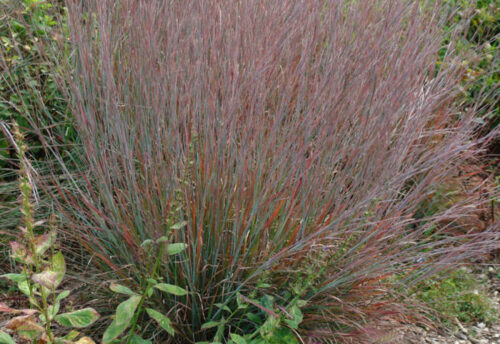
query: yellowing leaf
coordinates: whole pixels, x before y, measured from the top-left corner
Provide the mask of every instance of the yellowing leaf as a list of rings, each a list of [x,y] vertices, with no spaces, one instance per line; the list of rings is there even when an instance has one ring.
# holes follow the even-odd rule
[[[184,289],[174,285],[165,283],[160,283],[154,286],[154,287],[162,291],[178,296],[183,296],[187,294],[187,291]]]
[[[70,293],[70,291],[69,290],[65,290],[61,292],[56,298],[56,302],[58,302],[67,297]]]
[[[95,342],[89,337],[84,337],[80,338],[77,342],[74,343],[77,344],[95,344]]]
[[[80,333],[79,332],[75,330],[71,330],[67,335],[63,337],[63,339],[68,341],[72,341],[78,337]]]
[[[60,325],[71,328],[84,328],[90,325],[96,321],[100,316],[92,307],[83,309],[67,313],[60,314],[55,316],[54,318]]]
[[[174,336],[175,334],[174,328],[172,327],[170,319],[166,316],[155,310],[147,307],[146,311],[150,317],[154,319],[159,325],[171,335]]]
[[[119,284],[112,283],[110,286],[110,290],[111,290],[116,293],[126,294],[127,295],[131,296],[136,295],[132,290],[127,287],[124,286]]]
[[[61,251],[59,251],[52,257],[51,261],[52,265],[52,269],[57,275],[55,283],[55,288],[60,285],[65,275],[66,271],[66,266],[64,257]]]
[[[183,251],[187,248],[187,244],[183,243],[175,243],[171,244],[168,244],[167,249],[167,254],[170,255],[175,255]]]
[[[118,337],[122,333],[123,333],[130,324],[130,323],[133,318],[136,309],[142,297],[138,295],[134,295],[127,300],[123,302],[117,307],[116,316],[114,320],[106,330],[103,336],[102,340],[103,344],[109,343]]]
[[[44,333],[44,328],[37,323],[33,315],[27,315],[23,316],[16,317],[10,320],[5,326],[5,328],[16,331],[19,336],[24,339],[32,340],[38,337]]]
[[[34,262],[32,254],[28,252],[25,246],[15,241],[11,241],[10,244],[12,253],[11,255],[13,259],[19,262],[27,264],[33,264]]]
[[[57,273],[53,271],[47,270],[40,273],[34,274],[32,277],[33,282],[34,282],[43,286],[51,290],[55,288],[56,284],[57,277]]]
[[[36,249],[36,254],[39,256],[43,255],[46,251],[49,248],[54,244],[56,237],[56,231],[51,231],[51,232],[41,235],[35,238],[34,242]]]

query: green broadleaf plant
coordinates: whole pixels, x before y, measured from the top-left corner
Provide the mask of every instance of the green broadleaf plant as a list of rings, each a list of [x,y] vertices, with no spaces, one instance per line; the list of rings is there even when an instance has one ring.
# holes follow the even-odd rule
[[[54,222],[50,221],[50,232],[39,235],[35,230],[42,222],[34,222],[34,206],[31,200],[32,187],[29,169],[25,154],[27,147],[24,143],[24,137],[15,123],[13,125],[20,165],[21,212],[23,216],[24,225],[21,229],[21,234],[17,241],[11,242],[12,256],[20,265],[20,273],[9,273],[0,276],[16,283],[20,291],[29,299],[30,309],[17,310],[7,307],[1,307],[0,312],[16,315],[6,323],[5,328],[17,334],[19,338],[35,343],[63,344],[91,344],[95,342],[88,337],[82,337],[77,342],[72,341],[78,337],[78,332],[72,330],[67,336],[60,338],[55,336],[52,327],[54,321],[65,327],[72,328],[83,328],[92,324],[99,318],[99,314],[92,308],[87,308],[66,313],[58,314],[61,307],[61,301],[69,295],[69,290],[58,291],[57,289],[63,280],[66,272],[66,265],[62,251],[56,251],[55,246],[57,233]],[[11,344],[16,342],[8,333],[0,331],[0,344]]]
[[[113,282],[110,286],[110,290],[116,293],[130,296],[127,300],[122,302],[116,309],[116,313],[112,322],[106,330],[102,339],[103,344],[109,344],[117,342],[132,344],[144,344],[152,342],[142,338],[135,332],[137,323],[144,310],[148,315],[152,319],[164,330],[171,336],[175,336],[175,330],[168,316],[155,309],[145,306],[147,299],[151,297],[155,289],[177,297],[182,297],[188,294],[187,290],[175,285],[166,283],[158,283],[157,279],[160,279],[157,275],[160,261],[164,255],[164,250],[166,245],[166,252],[168,256],[179,254],[187,248],[187,244],[181,243],[165,244],[168,242],[167,237],[162,237],[155,241],[148,239],[141,246],[150,258],[154,256],[154,266],[150,277],[145,279],[147,285],[139,292],[135,292],[131,289],[125,286]],[[173,225],[180,228],[182,224]],[[128,333],[123,335],[128,328]],[[153,253],[149,250],[155,249]]]
[[[270,285],[266,281],[267,276],[263,275],[255,288],[247,298],[240,293],[236,294],[236,302],[231,309],[228,305],[219,303],[213,304],[219,309],[229,313],[228,317],[217,321],[212,319],[206,322],[201,326],[202,331],[217,327],[217,331],[210,341],[199,342],[196,344],[214,344],[218,343],[239,344],[299,344],[298,333],[299,326],[303,320],[302,308],[308,304],[303,298],[314,286],[315,278],[324,272],[321,265],[307,271],[305,275],[290,286],[290,291],[285,294],[278,300],[266,292]],[[241,317],[242,312],[249,323],[253,324],[253,329],[234,328],[234,326],[228,326],[230,319]],[[229,338],[225,339],[224,334],[229,332]]]

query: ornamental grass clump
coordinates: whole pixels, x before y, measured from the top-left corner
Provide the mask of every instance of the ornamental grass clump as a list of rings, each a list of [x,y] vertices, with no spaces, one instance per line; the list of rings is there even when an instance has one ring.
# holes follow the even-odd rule
[[[409,284],[454,265],[457,261],[498,246],[498,223],[493,222],[482,232],[451,235],[445,230],[459,219],[470,215],[483,199],[463,197],[457,203],[426,216],[414,216],[421,202],[434,194],[442,181],[456,174],[461,165],[477,156],[496,131],[478,141],[473,139],[478,127],[475,108],[462,111],[456,101],[463,72],[460,54],[450,42],[441,52],[447,13],[438,1],[375,0],[371,1],[268,0],[228,1],[93,0],[68,2],[69,42],[74,52],[59,67],[67,72],[68,95],[83,153],[74,159],[81,170],[68,174],[56,198],[68,230],[92,255],[95,266],[138,294],[151,293],[145,301],[167,316],[172,330],[167,333],[141,315],[134,330],[149,342],[168,343],[220,342],[227,343],[362,342],[374,337],[388,319],[415,321],[415,317],[391,295],[394,280]],[[152,259],[143,243],[156,242],[161,237],[166,245],[185,242],[187,248],[173,257],[163,253]],[[170,295],[149,288],[152,272],[163,281],[187,291],[185,296]],[[442,63],[435,67],[440,52]],[[462,34],[458,26],[452,35]]]

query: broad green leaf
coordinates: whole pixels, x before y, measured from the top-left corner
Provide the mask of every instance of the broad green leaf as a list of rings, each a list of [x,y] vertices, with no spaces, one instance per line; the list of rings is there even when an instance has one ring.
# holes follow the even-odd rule
[[[169,228],[176,230],[177,230],[186,226],[187,224],[187,222],[186,221],[182,221],[177,223],[176,223]]]
[[[218,325],[216,333],[213,340],[218,342],[219,341],[223,341],[223,337],[225,329],[225,325],[226,319],[223,317],[222,316],[221,322],[222,323]]]
[[[259,300],[261,301],[253,300],[253,301],[260,304],[262,306],[269,309],[273,309],[274,305],[274,297],[266,294]],[[252,300],[250,299],[246,298],[249,300]]]
[[[49,311],[50,319],[53,319],[59,311],[60,307],[60,301],[65,298],[70,294],[70,291],[68,290],[64,290],[66,291],[63,291],[57,296],[55,300],[54,305],[49,306],[48,311]]]
[[[51,260],[52,266],[52,270],[56,272],[57,274],[56,282],[55,284],[55,288],[60,285],[60,284],[64,278],[66,271],[66,266],[64,257],[61,251],[59,251],[53,256]]]
[[[232,342],[233,340],[235,344],[247,344],[247,342],[244,337],[241,336],[233,333],[231,333],[230,335]]]
[[[49,315],[49,320],[51,320],[56,316],[59,311],[60,307],[60,303],[58,302],[57,301],[54,305],[50,305],[47,310]]]
[[[39,316],[39,320],[42,325],[45,325],[46,323],[46,319],[44,314],[42,312]]]
[[[16,344],[12,337],[8,334],[0,330],[0,344]]]
[[[30,294],[29,287],[26,275],[24,274],[20,274],[8,273],[10,274],[5,274],[0,276],[8,279],[12,281],[17,283],[19,289],[24,295],[29,296]]]
[[[61,292],[56,298],[56,302],[58,302],[67,297],[68,295],[69,297],[70,292],[69,290],[65,290]]]
[[[287,310],[292,319],[285,319],[285,321],[291,328],[296,329],[297,329],[299,325],[302,321],[303,320],[303,316],[302,312],[298,306],[299,305],[293,305]]]
[[[164,283],[160,283],[154,286],[154,287],[162,291],[178,296],[182,296],[187,295],[187,291],[186,290],[182,288],[171,284]]]
[[[25,274],[7,273],[9,274],[4,274],[0,276],[1,277],[6,278],[14,282],[16,282],[18,283],[22,281],[26,281],[27,278]]]
[[[153,240],[149,239],[146,240],[145,240],[141,243],[140,247],[144,248],[149,247],[150,247],[154,244]]]
[[[246,309],[248,307],[248,303],[244,302],[242,298],[242,296],[238,291],[237,296],[237,301],[238,309]]]
[[[55,289],[57,277],[57,273],[53,271],[47,270],[40,273],[34,274],[32,277],[33,282],[34,282],[47,288],[51,290]]]
[[[119,293],[131,296],[136,295],[132,290],[125,286],[118,284],[112,283],[110,286],[110,288],[113,292],[118,293]]]
[[[299,341],[290,329],[282,326],[274,331],[273,334],[267,343],[272,344],[299,344]]]
[[[60,314],[54,317],[54,318],[60,325],[71,328],[84,328],[90,325],[96,321],[100,316],[94,309],[90,308],[83,309],[67,313]]]
[[[170,319],[166,316],[155,310],[147,307],[146,311],[150,317],[154,319],[161,327],[171,335],[174,336],[175,334],[174,328],[172,327]]]
[[[134,314],[141,299],[141,296],[137,295],[133,295],[127,300],[119,304],[117,308],[115,318],[110,325],[106,330],[103,336],[103,344],[106,344],[111,342],[126,330],[130,323],[133,318]]]
[[[255,313],[247,312],[246,315],[247,318],[252,322],[256,324],[258,324],[262,323],[262,319],[257,315]]]
[[[187,248],[188,245],[184,243],[174,243],[172,244],[168,244],[167,247],[167,254],[170,255],[175,255],[183,251]]]
[[[146,340],[135,334],[133,335],[132,335],[130,339],[129,344],[152,344],[152,342],[148,340]]]
[[[279,322],[281,321],[272,316],[268,316],[267,320],[264,323],[259,329],[259,331],[262,337],[268,339],[276,329],[280,326]]]
[[[147,282],[154,286],[155,285],[159,283],[154,279],[150,278],[146,280],[149,281]]]
[[[18,283],[18,289],[26,296],[30,297],[30,292],[29,285],[27,280],[25,280]],[[33,302],[33,304],[36,304],[36,302]]]

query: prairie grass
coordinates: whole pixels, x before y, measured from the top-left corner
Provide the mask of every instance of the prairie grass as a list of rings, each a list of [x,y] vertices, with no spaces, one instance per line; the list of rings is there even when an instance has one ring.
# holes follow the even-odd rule
[[[66,224],[67,232],[89,251],[99,272],[93,282],[105,282],[111,277],[136,290],[145,290],[155,265],[142,244],[166,236],[169,243],[186,243],[188,248],[173,259],[162,258],[158,271],[164,281],[190,291],[185,299],[154,293],[150,300],[171,318],[176,336],[165,336],[146,319],[140,319],[145,336],[157,342],[189,343],[221,337],[221,341],[258,330],[260,322],[277,316],[285,325],[286,307],[300,298],[303,317],[293,335],[307,341],[365,342],[389,319],[416,321],[415,315],[390,294],[396,287],[387,278],[397,274],[408,286],[452,266],[463,259],[499,247],[499,225],[494,221],[484,231],[449,234],[448,228],[497,196],[499,190],[483,199],[466,195],[450,206],[416,217],[420,205],[438,192],[442,183],[458,173],[463,164],[478,158],[487,143],[498,135],[498,129],[476,140],[478,104],[464,110],[458,101],[464,72],[461,53],[452,42],[442,49],[443,38],[463,36],[465,28],[458,24],[446,34],[441,29],[450,16],[439,1],[385,1],[253,0],[244,1],[68,0],[68,41],[61,40],[61,51],[72,52],[56,67],[67,74],[57,81],[67,97],[83,152],[73,151],[74,165],[58,167],[66,175],[44,184],[44,189],[52,193]],[[54,157],[60,162],[68,161],[53,148]],[[226,306],[232,312],[229,319],[224,318]],[[205,325],[217,321],[217,328]],[[486,96],[479,91],[478,101]]]

